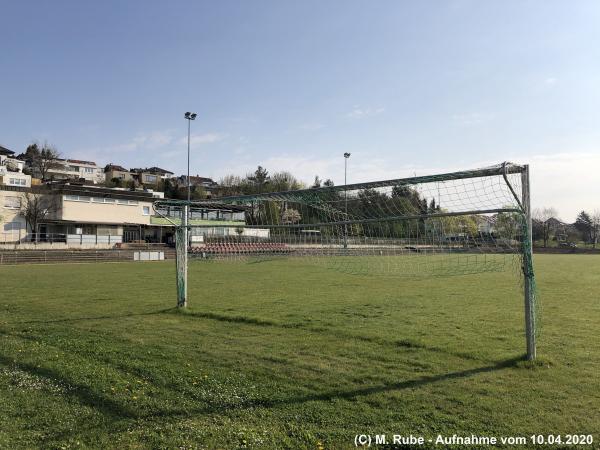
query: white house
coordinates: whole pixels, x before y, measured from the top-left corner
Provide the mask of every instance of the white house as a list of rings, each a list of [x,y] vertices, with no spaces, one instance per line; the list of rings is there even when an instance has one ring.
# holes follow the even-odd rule
[[[57,180],[70,179],[83,179],[91,182],[95,184],[105,182],[104,168],[99,167],[95,162],[72,159],[61,159],[57,161],[59,167],[53,167],[48,169],[47,177]]]
[[[0,185],[16,186],[27,187],[31,187],[31,176],[23,173],[25,163],[22,161],[13,157],[14,152],[5,148],[0,145]]]

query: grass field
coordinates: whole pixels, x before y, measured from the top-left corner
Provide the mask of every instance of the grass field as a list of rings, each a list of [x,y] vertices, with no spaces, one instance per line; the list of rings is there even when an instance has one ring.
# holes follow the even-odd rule
[[[351,448],[357,433],[422,434],[426,437],[457,434],[515,435],[585,433],[600,441],[600,255],[538,255],[535,260],[542,303],[542,332],[538,346],[539,364],[523,363],[524,343],[522,294],[514,271],[412,281],[404,279],[343,274],[297,260],[250,263],[192,263],[190,270],[190,308],[185,314],[174,310],[174,266],[169,263],[131,263],[0,267],[0,448],[197,448]]]

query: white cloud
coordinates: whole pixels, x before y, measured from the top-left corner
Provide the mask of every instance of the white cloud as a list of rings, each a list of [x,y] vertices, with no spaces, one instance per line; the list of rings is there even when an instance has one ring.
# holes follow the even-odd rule
[[[550,86],[554,85],[558,82],[557,78],[553,77],[549,77],[545,79],[544,82],[545,85]]]
[[[361,119],[377,115],[383,113],[386,109],[382,107],[377,108],[369,107],[364,108],[356,105],[351,109],[353,110],[346,114],[346,117],[354,119]]]

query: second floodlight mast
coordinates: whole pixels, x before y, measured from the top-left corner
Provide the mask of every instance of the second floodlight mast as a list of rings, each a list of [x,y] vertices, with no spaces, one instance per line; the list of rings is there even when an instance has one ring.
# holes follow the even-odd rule
[[[347,193],[347,188],[346,190],[347,182],[347,162],[352,153],[346,152],[345,151],[344,156],[345,165],[344,163],[344,187],[345,209],[345,220],[348,220],[348,214]],[[344,249],[348,248],[347,247],[347,238],[348,234],[347,225],[346,223],[344,226]]]
[[[187,204],[183,207],[181,215],[181,227],[178,228],[176,234],[177,260],[177,275],[183,279],[178,281],[178,298],[177,307],[187,307],[187,283],[188,257],[189,229],[188,225],[191,196],[190,163],[190,139],[191,121],[196,119],[197,113],[187,112],[183,116],[188,122],[187,157]]]

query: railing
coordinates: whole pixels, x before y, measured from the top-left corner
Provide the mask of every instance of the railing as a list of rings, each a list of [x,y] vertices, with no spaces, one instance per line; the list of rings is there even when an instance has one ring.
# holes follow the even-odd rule
[[[18,244],[41,243],[62,243],[83,245],[87,244],[91,245],[96,244],[118,244],[123,242],[122,236],[118,235],[67,234],[55,233],[30,233],[8,232],[0,233],[0,244]]]
[[[4,265],[27,264],[47,264],[70,263],[90,263],[113,262],[135,262],[136,258],[135,254],[138,253],[138,260],[140,260],[139,254],[140,250],[134,249],[118,249],[96,250],[89,249],[87,250],[0,250],[0,266]],[[175,257],[175,253],[174,249],[164,248],[155,253],[161,253],[164,260],[174,261]]]

